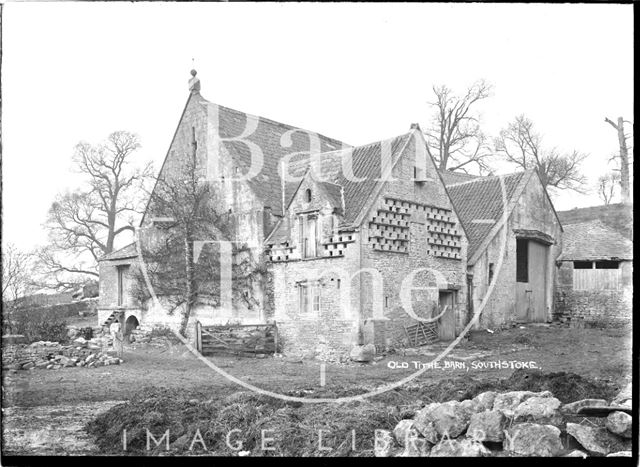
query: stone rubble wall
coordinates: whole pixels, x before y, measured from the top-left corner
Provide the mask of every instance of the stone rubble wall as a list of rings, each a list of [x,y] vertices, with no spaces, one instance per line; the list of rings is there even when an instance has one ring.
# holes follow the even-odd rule
[[[484,392],[469,400],[429,404],[415,412],[414,416],[400,421],[393,431],[377,430],[374,454],[378,457],[449,457],[535,456],[554,457],[631,456],[631,417],[625,410],[631,408],[631,391],[629,387],[609,404],[606,400],[589,399],[563,404],[549,392],[512,391],[504,393]],[[581,407],[605,406],[620,409],[611,411],[605,419],[587,418],[577,413]]]

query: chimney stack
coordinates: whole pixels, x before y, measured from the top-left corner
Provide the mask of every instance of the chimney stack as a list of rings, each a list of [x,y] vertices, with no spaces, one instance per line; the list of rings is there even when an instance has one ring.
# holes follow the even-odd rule
[[[192,69],[191,72],[192,78],[190,78],[189,83],[189,89],[192,94],[198,94],[200,91],[200,82],[199,78],[196,77],[197,73],[196,69]]]
[[[412,123],[410,127],[411,130],[416,130],[421,131],[420,127],[418,123]]]

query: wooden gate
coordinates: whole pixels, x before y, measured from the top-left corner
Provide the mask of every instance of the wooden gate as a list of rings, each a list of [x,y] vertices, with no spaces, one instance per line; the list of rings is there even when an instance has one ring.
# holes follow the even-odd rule
[[[196,328],[196,342],[198,351],[203,355],[227,354],[248,356],[260,354],[273,354],[277,352],[278,342],[277,324],[235,325],[203,326],[198,322]]]

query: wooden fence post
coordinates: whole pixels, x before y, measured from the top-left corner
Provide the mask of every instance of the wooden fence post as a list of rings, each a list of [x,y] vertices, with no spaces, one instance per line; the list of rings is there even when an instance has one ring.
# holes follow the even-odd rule
[[[202,353],[202,326],[200,322],[196,320],[196,347],[198,351],[198,352]]]

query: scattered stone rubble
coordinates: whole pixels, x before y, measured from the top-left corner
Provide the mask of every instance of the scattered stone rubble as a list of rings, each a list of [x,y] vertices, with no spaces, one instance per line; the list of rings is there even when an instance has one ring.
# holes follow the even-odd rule
[[[563,404],[549,392],[514,391],[501,393],[491,391],[482,393],[470,400],[428,404],[416,411],[413,418],[401,420],[393,431],[378,430],[374,453],[377,457],[416,457],[463,456],[467,457],[508,456],[551,456],[576,457],[599,456],[631,456],[631,416],[623,411],[611,411],[605,419],[587,418],[575,413],[582,407],[630,407],[630,386],[610,404],[605,400],[589,399]]]
[[[3,348],[2,362],[4,368],[11,370],[52,369],[59,369],[71,367],[86,367],[91,368],[110,365],[118,365],[124,361],[115,356],[115,352],[110,348],[109,338],[105,337],[95,338],[88,340],[80,337],[75,339],[69,344],[64,345],[57,342],[41,341],[26,345],[22,344],[8,345]]]

